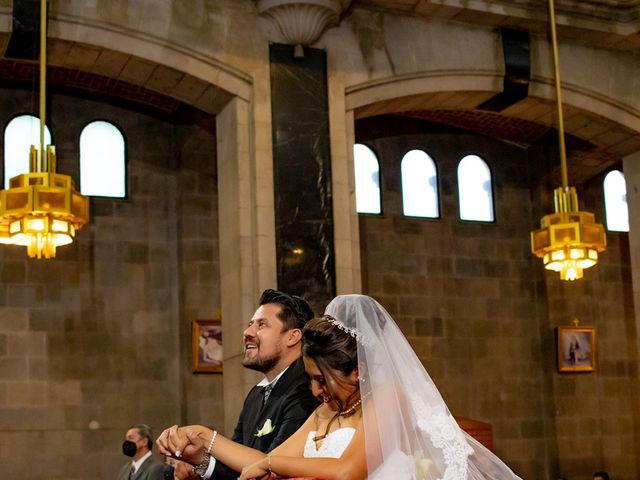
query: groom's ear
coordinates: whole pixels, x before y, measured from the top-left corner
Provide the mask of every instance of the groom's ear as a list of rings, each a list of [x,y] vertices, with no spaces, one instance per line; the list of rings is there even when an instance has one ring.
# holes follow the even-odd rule
[[[292,347],[301,342],[302,338],[302,331],[297,328],[293,328],[288,330],[287,335],[287,346]]]

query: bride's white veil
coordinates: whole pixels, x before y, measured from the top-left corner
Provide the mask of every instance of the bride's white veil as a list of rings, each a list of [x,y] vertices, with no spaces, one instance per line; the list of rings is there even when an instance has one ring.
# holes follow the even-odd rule
[[[460,429],[444,402],[438,390],[397,325],[383,307],[372,298],[362,295],[340,295],[326,307],[325,314],[334,318],[338,326],[355,336],[357,340],[360,390],[362,400],[369,480],[478,480],[482,479],[510,480],[519,478],[496,456]]]

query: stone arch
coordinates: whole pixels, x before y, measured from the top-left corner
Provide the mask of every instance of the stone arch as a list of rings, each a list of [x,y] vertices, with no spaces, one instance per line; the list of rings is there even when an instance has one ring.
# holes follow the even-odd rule
[[[401,77],[391,77],[349,87],[346,91],[346,105],[348,110],[354,110],[356,118],[409,110],[432,109],[473,109],[496,93],[494,89],[495,77],[491,75],[472,73],[439,71],[435,74],[419,74]],[[567,117],[577,112],[591,119],[609,122],[613,125],[636,132],[640,132],[640,111],[625,103],[595,91],[563,82],[563,103],[569,110]],[[554,123],[549,114],[555,107],[555,92],[551,81],[539,78],[531,81],[530,96],[501,112],[505,115],[537,122],[550,127]],[[571,122],[567,127],[567,132],[579,136],[579,129]]]
[[[252,97],[253,81],[251,75],[205,52],[195,50],[175,42],[171,38],[156,36],[138,30],[54,11],[50,14],[47,45],[48,50],[47,61],[49,67],[63,71],[79,72],[109,79],[153,92],[193,106],[210,114],[217,114],[234,95],[244,101],[250,101]],[[0,45],[6,48],[10,34],[11,12],[2,12],[0,26]],[[73,86],[83,89],[82,80]]]
[[[225,226],[219,230],[221,306],[225,335],[238,339],[244,327],[239,321],[251,317],[257,292],[261,286],[275,284],[275,224],[273,210],[270,137],[258,136],[255,131],[271,128],[267,124],[270,98],[268,94],[256,96],[255,89],[268,92],[268,70],[249,73],[217,57],[213,50],[202,51],[182,45],[170,36],[153,35],[137,29],[54,11],[49,17],[48,58],[49,72],[58,69],[69,86],[90,92],[91,86],[82,82],[105,78],[120,87],[133,89],[133,95],[157,94],[150,105],[162,113],[167,101],[181,102],[215,116],[217,142],[218,198],[219,222]],[[241,367],[241,344],[230,341],[224,348],[225,369],[237,374],[224,376],[225,415],[227,430],[232,431],[238,405],[233,400],[254,383],[255,376]],[[6,47],[11,21],[10,11],[0,12],[0,48]],[[250,70],[255,67],[254,57],[265,53],[249,51],[244,65]],[[264,175],[259,186],[254,176],[258,170]],[[258,215],[265,221],[254,221]],[[107,83],[104,88],[111,88],[113,83]],[[136,104],[144,105],[138,97]],[[127,99],[125,91],[120,98]]]
[[[539,128],[539,135],[557,125],[556,116],[555,91],[551,80],[536,77],[531,83],[529,96],[499,113],[476,110],[477,106],[495,94],[495,76],[477,72],[439,71],[435,73],[416,74],[402,77],[389,77],[352,86],[346,89],[346,111],[352,111],[355,119],[384,114],[409,112],[414,116],[436,121],[443,121],[457,127],[465,127],[469,122],[469,117],[476,117],[474,129],[480,133],[492,134],[491,118],[509,122],[515,128]],[[589,144],[588,151],[574,154],[573,161],[581,167],[571,176],[577,180],[584,180],[631,154],[640,150],[640,110],[602,93],[573,84],[562,82],[565,132]],[[584,169],[584,163],[591,164],[590,168]],[[580,161],[588,157],[590,162]]]
[[[409,112],[421,118],[468,129],[471,123],[480,124],[475,132],[497,137],[491,127],[505,122],[521,132],[529,133],[523,137],[529,144],[556,125],[555,91],[551,79],[535,76],[531,83],[529,96],[500,113],[479,111],[475,108],[499,91],[501,83],[499,71],[437,70],[384,77],[346,86],[344,99],[344,133],[331,138],[335,145],[333,163],[334,206],[348,222],[336,222],[336,255],[338,267],[338,288],[342,284],[359,286],[360,264],[357,214],[355,216],[354,183],[352,171],[353,157],[350,147],[355,141],[355,121],[362,118],[393,113]],[[565,129],[567,133],[583,140],[588,147],[586,151],[575,153],[569,158],[569,175],[573,185],[578,185],[632,154],[640,150],[640,111],[634,110],[623,102],[592,89],[588,89],[563,81]]]
[[[182,72],[189,77],[206,82],[246,101],[251,98],[251,76],[209,54],[186,47],[168,37],[153,36],[136,29],[115,26],[110,24],[102,24],[88,20],[78,21],[74,18],[60,14],[51,22],[50,37],[85,48],[119,52],[174,71]],[[76,61],[75,66],[80,66]]]

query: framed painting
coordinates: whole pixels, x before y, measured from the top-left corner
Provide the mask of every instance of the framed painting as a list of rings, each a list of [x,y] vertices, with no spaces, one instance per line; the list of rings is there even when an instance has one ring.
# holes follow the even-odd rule
[[[192,321],[192,369],[194,373],[222,373],[223,369],[222,340],[222,328],[220,320],[206,320],[198,319]]]
[[[596,361],[596,327],[580,326],[562,326],[557,328],[557,354],[558,368],[559,372],[588,372],[595,371]]]

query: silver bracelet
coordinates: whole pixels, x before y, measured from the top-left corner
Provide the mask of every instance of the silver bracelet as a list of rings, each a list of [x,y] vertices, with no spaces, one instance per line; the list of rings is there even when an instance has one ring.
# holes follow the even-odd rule
[[[193,471],[199,476],[203,478],[209,466],[211,455],[210,454],[217,436],[217,432],[218,431],[214,430],[213,435],[205,452],[202,459],[201,463],[193,467]]]
[[[205,452],[203,455],[202,461],[200,464],[193,466],[193,470],[195,474],[197,474],[199,477],[204,478],[204,476],[207,471],[210,461],[211,456],[207,453]]]

